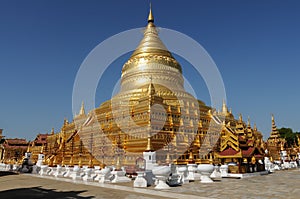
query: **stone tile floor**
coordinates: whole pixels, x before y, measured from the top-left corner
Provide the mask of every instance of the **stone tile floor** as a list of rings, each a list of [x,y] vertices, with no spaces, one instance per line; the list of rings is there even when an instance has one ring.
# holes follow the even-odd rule
[[[59,179],[57,180],[53,177],[42,177],[22,174],[20,175],[8,175],[0,177],[0,198],[50,198],[103,198],[140,198],[144,199],[153,198],[185,198],[189,199],[196,198],[276,198],[282,198],[286,199],[293,198],[300,198],[300,169],[291,170],[278,171],[273,174],[240,179],[222,179],[222,181],[209,184],[204,184],[197,181],[181,186],[171,188],[170,190],[158,191],[152,187],[144,188],[133,188],[132,183],[118,184],[102,184],[94,182],[87,185],[81,181],[75,183],[68,179]]]

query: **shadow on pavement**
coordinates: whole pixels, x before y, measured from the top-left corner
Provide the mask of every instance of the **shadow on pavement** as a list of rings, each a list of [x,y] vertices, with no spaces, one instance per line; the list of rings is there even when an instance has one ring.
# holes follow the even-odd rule
[[[2,176],[13,175],[17,175],[19,174],[14,172],[8,171],[0,171],[0,178]]]
[[[80,191],[57,191],[54,189],[45,189],[38,186],[39,187],[22,188],[14,189],[3,191],[0,192],[0,198],[3,199],[25,198],[28,199],[43,198],[47,199],[64,198],[70,198],[87,199],[94,198],[93,196],[89,196],[83,197],[85,196],[80,196],[78,195],[82,193],[87,191],[86,190]]]

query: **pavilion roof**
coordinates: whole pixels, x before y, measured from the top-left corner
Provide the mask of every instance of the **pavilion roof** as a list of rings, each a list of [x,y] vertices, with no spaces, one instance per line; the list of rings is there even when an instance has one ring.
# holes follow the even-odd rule
[[[240,152],[238,151],[237,151],[230,147],[231,148],[226,149],[218,154],[221,156],[233,156],[238,154]]]
[[[245,157],[250,157],[253,153],[255,149],[255,147],[249,147],[248,149],[242,150],[242,156]]]
[[[5,143],[9,145],[26,145],[27,147],[28,143],[26,140],[26,139],[15,138],[13,139],[5,139]]]
[[[27,145],[9,145],[6,143],[2,145],[5,147],[3,148],[8,149],[18,149],[27,150]]]
[[[43,144],[47,143],[47,139],[48,135],[51,135],[49,134],[38,134],[34,141],[36,144]]]

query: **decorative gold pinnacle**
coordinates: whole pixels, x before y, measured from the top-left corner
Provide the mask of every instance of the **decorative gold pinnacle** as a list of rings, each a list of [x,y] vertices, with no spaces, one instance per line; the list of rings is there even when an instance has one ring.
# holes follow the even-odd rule
[[[274,115],[272,114],[271,118],[272,116],[272,130],[273,132],[277,131],[277,128],[275,122]]]
[[[223,113],[227,113],[228,111],[225,100],[223,98],[222,111]]]
[[[243,122],[242,115],[243,114],[239,114],[239,122]]]
[[[121,164],[119,154],[117,157],[116,166],[116,170],[119,171],[121,170]]]
[[[250,117],[248,116],[247,126],[250,127]]]
[[[80,110],[79,115],[85,115],[85,113],[84,102],[82,101],[81,109]]]
[[[147,142],[147,146],[146,151],[154,151],[151,141],[151,136],[149,132]]]
[[[150,2],[150,9],[148,17],[148,23],[152,22],[153,24],[154,22],[154,18],[152,12],[152,7]]]

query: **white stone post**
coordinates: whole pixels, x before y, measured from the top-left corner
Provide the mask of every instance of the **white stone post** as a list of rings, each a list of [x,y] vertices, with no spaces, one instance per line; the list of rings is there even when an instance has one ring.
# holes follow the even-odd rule
[[[145,168],[146,166],[146,170],[152,170],[155,165],[156,167],[156,153],[155,151],[151,152],[153,151],[149,151],[147,152],[143,152],[143,158],[145,159],[146,163]]]
[[[188,170],[188,174],[187,179],[190,181],[194,181],[195,179],[195,173],[197,170],[197,165],[195,164],[187,164]]]
[[[220,167],[221,177],[227,177],[228,175],[228,165],[221,165]]]
[[[179,175],[181,179],[181,181],[184,185],[185,184],[189,183],[189,180],[186,178],[188,177],[187,172],[187,167],[185,166],[178,166],[177,168],[177,172]]]
[[[134,187],[147,187],[147,181],[144,177],[145,173],[144,171],[137,171],[137,176],[134,182]]]

